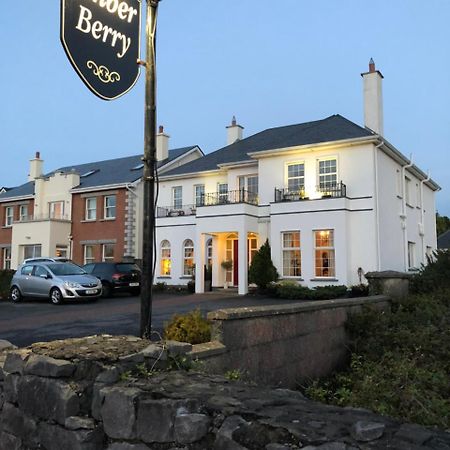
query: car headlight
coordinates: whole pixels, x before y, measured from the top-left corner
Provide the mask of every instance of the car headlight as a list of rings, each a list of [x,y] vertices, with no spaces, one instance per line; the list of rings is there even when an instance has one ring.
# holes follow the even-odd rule
[[[66,281],[65,280],[64,285],[65,287],[72,288],[81,288],[81,285],[79,283]]]

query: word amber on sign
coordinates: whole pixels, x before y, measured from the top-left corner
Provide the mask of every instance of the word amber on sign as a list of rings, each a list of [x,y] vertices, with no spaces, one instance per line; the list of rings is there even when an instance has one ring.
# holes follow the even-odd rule
[[[61,0],[61,41],[68,57],[78,74],[89,89],[102,99],[110,100],[118,97],[129,91],[137,81],[139,74],[138,64],[140,44],[140,0]]]

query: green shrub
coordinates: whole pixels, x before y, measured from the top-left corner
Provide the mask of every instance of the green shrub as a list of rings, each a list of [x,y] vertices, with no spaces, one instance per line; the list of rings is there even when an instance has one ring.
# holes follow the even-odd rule
[[[284,280],[269,288],[276,297],[283,299],[300,300],[319,300],[334,299],[347,296],[347,287],[343,285],[332,285],[315,287],[311,289],[307,287],[299,285],[296,281]]]
[[[352,298],[361,297],[365,297],[369,295],[369,286],[361,283],[362,284],[354,285],[350,286],[350,290],[349,295]]]
[[[0,299],[7,299],[9,295],[10,286],[11,280],[15,272],[16,271],[10,270],[0,270]]]
[[[153,287],[153,292],[164,292],[167,288],[167,284],[164,282],[157,282]]]
[[[365,307],[362,314],[351,317],[348,323],[348,329],[351,339],[351,363],[347,370],[336,374],[327,379],[313,382],[306,390],[307,395],[314,399],[338,405],[368,408],[378,413],[425,425],[434,425],[447,429],[450,425],[450,385],[447,380],[450,369],[450,290],[439,290],[426,295],[412,296],[394,305],[390,313]]]
[[[190,293],[195,293],[195,281],[191,280],[187,283],[187,288]]]
[[[266,241],[254,255],[249,270],[249,282],[257,285],[260,290],[265,290],[271,282],[278,280],[279,276],[277,270],[274,265],[271,258],[271,250],[268,238]]]
[[[426,266],[422,265],[419,271],[411,280],[410,286],[413,293],[424,293],[432,291],[437,287],[445,289],[450,289],[450,250],[436,250],[432,256],[427,258],[428,262]]]
[[[195,310],[183,315],[179,314],[174,315],[169,323],[165,324],[164,334],[164,338],[168,340],[173,340],[195,344],[209,342],[211,338],[211,323],[202,317],[200,310]]]

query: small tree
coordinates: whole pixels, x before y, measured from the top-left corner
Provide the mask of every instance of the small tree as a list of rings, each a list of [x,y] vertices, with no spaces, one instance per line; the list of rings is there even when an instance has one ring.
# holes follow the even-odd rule
[[[270,282],[277,281],[279,277],[277,270],[272,261],[271,256],[271,248],[268,239],[266,241],[254,255],[249,270],[249,282],[254,283],[262,290],[265,290]]]

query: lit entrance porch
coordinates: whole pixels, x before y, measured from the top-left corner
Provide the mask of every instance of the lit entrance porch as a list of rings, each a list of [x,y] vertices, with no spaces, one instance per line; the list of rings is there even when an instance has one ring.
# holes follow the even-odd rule
[[[259,235],[253,231],[243,230],[241,231],[219,232],[200,233],[197,237],[197,248],[195,266],[195,285],[196,293],[201,293],[205,292],[205,268],[210,265],[212,274],[212,287],[237,287],[239,295],[245,295],[248,291],[248,269],[254,255],[259,247]]]

